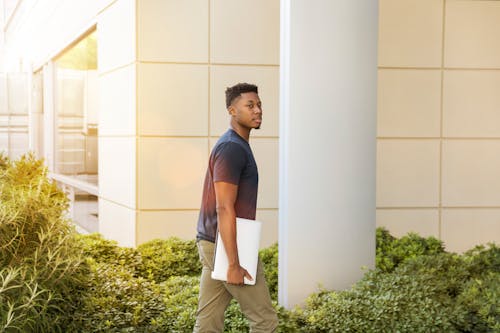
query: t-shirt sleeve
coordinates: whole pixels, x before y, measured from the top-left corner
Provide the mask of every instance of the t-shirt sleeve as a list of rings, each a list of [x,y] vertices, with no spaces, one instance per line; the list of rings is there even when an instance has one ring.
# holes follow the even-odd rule
[[[241,174],[247,162],[247,155],[243,147],[235,143],[228,142],[221,145],[214,155],[213,166],[213,182],[225,182],[237,185],[239,184]]]

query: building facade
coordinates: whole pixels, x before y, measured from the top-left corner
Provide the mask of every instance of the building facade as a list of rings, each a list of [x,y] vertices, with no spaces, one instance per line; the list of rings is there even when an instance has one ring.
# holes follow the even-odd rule
[[[496,37],[500,32],[500,1],[435,0],[413,1],[380,0],[379,43],[377,182],[377,225],[385,226],[398,236],[412,230],[424,235],[433,235],[443,240],[450,251],[464,251],[480,243],[500,241],[500,40]]]
[[[74,1],[58,2],[4,1],[5,64],[3,86],[13,86],[14,75],[23,75],[19,100],[26,101],[23,111],[29,117],[42,114],[38,123],[42,129],[30,146],[28,136],[8,153],[14,157],[29,149],[35,149],[47,162],[54,176],[75,199],[73,207],[76,215],[98,216],[98,220],[78,223],[87,230],[100,232],[124,245],[133,246],[151,239],[177,236],[190,239],[194,237],[204,175],[210,149],[229,124],[229,117],[225,109],[224,89],[236,82],[253,82],[259,85],[265,109],[265,125],[253,135],[252,146],[260,167],[261,184],[258,206],[258,217],[267,222],[263,247],[277,241],[278,201],[279,62],[279,1],[236,2],[218,1]],[[238,12],[259,13],[259,22],[251,31],[241,24]],[[33,94],[43,95],[43,107],[28,107],[28,101],[36,99]],[[4,107],[5,112],[20,113],[10,107]],[[44,91],[30,87],[37,83]],[[43,141],[43,150],[34,146]]]
[[[500,38],[500,2],[464,0],[381,0],[377,2],[319,1],[313,5],[306,1],[246,0],[80,0],[66,1],[0,0],[0,149],[14,158],[29,150],[44,158],[52,174],[72,199],[71,215],[83,231],[97,231],[130,247],[152,239],[174,236],[190,239],[194,237],[204,175],[210,149],[230,123],[224,104],[224,88],[241,81],[258,83],[264,109],[263,129],[253,132],[251,143],[259,166],[260,182],[257,219],[265,221],[263,247],[278,241],[279,223],[280,189],[280,141],[280,109],[280,22],[290,20],[288,33],[281,27],[281,46],[289,38],[291,63],[301,55],[293,42],[308,42],[309,58],[296,63],[305,74],[321,62],[322,45],[339,41],[331,51],[348,49],[367,34],[354,25],[336,26],[328,22],[328,13],[347,12],[353,20],[378,19],[378,53],[370,56],[378,62],[376,141],[376,191],[368,176],[366,192],[376,194],[376,225],[386,227],[397,237],[411,231],[442,239],[449,251],[463,251],[483,242],[500,242]],[[323,80],[318,70],[317,80],[299,82],[289,77],[292,92],[310,91],[312,99],[316,90],[307,88]],[[326,100],[313,109],[293,110],[302,114],[337,113]],[[352,73],[342,72],[343,64],[325,64],[325,72],[349,81]],[[362,88],[347,84],[347,96],[367,94]],[[332,195],[327,188],[318,191],[318,198],[341,198],[342,192]],[[315,169],[304,163],[302,176]],[[354,132],[373,124],[347,127]],[[303,133],[314,133],[314,125],[308,126]],[[360,207],[370,199],[359,196]],[[286,122],[297,119],[290,112]],[[312,36],[309,41],[299,39],[305,35]],[[349,152],[349,141],[341,146]],[[322,91],[329,81],[316,88]]]

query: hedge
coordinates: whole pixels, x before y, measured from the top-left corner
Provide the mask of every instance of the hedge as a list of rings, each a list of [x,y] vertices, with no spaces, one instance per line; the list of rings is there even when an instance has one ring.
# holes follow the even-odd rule
[[[66,197],[47,176],[47,170],[41,161],[37,160],[30,154],[13,161],[0,154],[0,332],[62,332],[71,320],[72,313],[78,308],[81,294],[87,292],[79,288],[86,282],[87,268],[83,263],[81,252],[74,244],[75,233],[71,224],[63,217],[68,205]]]
[[[310,296],[304,307],[286,310],[275,304],[280,320],[279,332],[493,332],[498,329],[499,317],[498,313],[500,252],[496,245],[480,246],[462,255],[446,253],[434,238],[423,238],[413,233],[399,239],[391,237],[391,242],[397,242],[378,254],[378,261],[385,265],[369,272],[349,290],[337,292],[323,290]],[[96,267],[92,297],[88,298],[88,306],[80,313],[85,320],[78,328],[81,332],[135,331],[154,332],[190,332],[194,324],[199,280],[199,264],[194,262],[195,254],[194,241],[182,241],[177,239],[157,240],[147,243],[135,250],[121,247],[97,235],[81,236],[84,243],[88,240],[97,254],[90,257],[92,267]],[[277,288],[277,244],[261,251],[270,290],[274,299]],[[248,323],[242,314],[237,303],[233,301],[226,312],[225,332],[248,332]],[[175,265],[166,269],[157,262],[186,262],[182,269]],[[140,248],[156,248],[156,256],[143,256]],[[387,230],[378,229],[378,236],[382,235],[387,242]],[[99,280],[100,275],[106,281],[120,281],[110,286]],[[188,274],[175,275],[174,268]],[[96,238],[105,246],[96,247]],[[145,271],[142,267],[157,267]],[[187,257],[181,261],[180,253]],[[107,326],[97,325],[105,321]]]
[[[200,265],[194,240],[187,241],[176,238],[150,241],[135,248],[120,247],[116,242],[104,239],[100,234],[77,235],[71,223],[64,217],[68,204],[66,197],[47,177],[47,169],[30,154],[14,162],[0,154],[0,332],[191,332],[194,324],[199,285]],[[479,246],[461,255],[446,252],[441,241],[431,237],[425,238],[413,233],[400,238],[393,237],[387,230],[378,228],[377,232],[376,269],[368,271],[360,281],[345,291],[320,290],[310,296],[303,307],[287,310],[276,304],[278,277],[278,244],[261,251],[270,292],[280,320],[278,332],[500,332],[500,248],[494,244]],[[225,332],[248,332],[248,323],[234,300],[226,311]]]

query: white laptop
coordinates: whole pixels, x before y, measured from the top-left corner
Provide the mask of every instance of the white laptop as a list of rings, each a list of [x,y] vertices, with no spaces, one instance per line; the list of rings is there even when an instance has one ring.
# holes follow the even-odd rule
[[[260,245],[261,230],[262,222],[240,218],[236,218],[237,230],[237,243],[240,266],[246,269],[253,279],[252,281],[248,280],[245,276],[244,280],[244,284],[253,285],[256,283],[256,276],[258,260],[259,245]],[[216,252],[214,262],[214,269],[211,275],[212,278],[218,280],[227,281],[228,260],[226,252],[218,231],[217,233]]]

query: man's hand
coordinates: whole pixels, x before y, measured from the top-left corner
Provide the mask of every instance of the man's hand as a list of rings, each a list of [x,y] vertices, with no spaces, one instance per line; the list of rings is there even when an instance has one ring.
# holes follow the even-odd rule
[[[245,276],[248,280],[253,281],[253,279],[246,269],[238,265],[231,266],[231,264],[228,269],[227,276],[227,283],[230,284],[239,285],[243,285],[244,283],[244,278]]]

